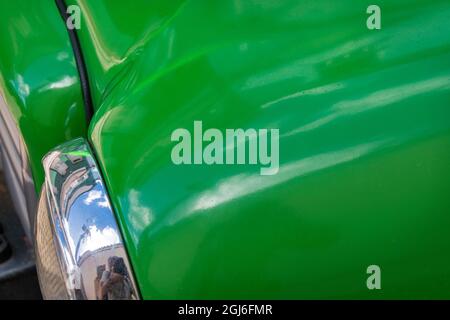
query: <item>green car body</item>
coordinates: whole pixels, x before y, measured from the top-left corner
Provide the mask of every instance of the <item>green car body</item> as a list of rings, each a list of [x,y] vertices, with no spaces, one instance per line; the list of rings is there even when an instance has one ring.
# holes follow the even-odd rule
[[[44,180],[41,158],[51,149],[65,141],[84,136],[92,145],[113,205],[142,297],[147,299],[244,298],[302,299],[319,298],[383,299],[450,298],[450,3],[446,1],[378,1],[382,14],[382,30],[368,30],[366,9],[373,1],[150,1],[66,1],[81,8],[81,27],[77,31],[90,82],[95,116],[87,124],[77,68],[65,24],[52,0],[20,1],[2,1],[0,8],[0,90],[24,139],[37,194]],[[205,128],[279,128],[280,168],[276,175],[261,176],[257,167],[250,165],[221,166],[194,165],[176,166],[171,159],[171,133],[178,128],[190,128],[200,119]],[[365,284],[369,265],[379,265],[382,271],[382,290],[369,290]]]

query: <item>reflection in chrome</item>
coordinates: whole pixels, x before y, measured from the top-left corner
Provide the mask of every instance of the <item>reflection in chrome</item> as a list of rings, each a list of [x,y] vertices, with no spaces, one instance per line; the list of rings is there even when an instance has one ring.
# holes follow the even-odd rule
[[[138,299],[138,293],[119,229],[116,221],[101,177],[89,147],[83,139],[77,139],[59,147],[44,158],[45,181],[39,205],[36,223],[36,252],[38,273],[44,298],[51,299],[86,299],[99,300]],[[47,240],[53,237],[53,241]]]

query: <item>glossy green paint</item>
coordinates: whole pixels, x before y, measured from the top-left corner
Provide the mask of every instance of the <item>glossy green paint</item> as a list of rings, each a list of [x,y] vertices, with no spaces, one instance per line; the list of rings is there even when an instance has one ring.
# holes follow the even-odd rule
[[[129,0],[105,1],[67,1],[79,4],[82,10],[80,37],[91,82],[96,113],[88,131],[123,232],[143,298],[450,298],[450,57],[450,4],[446,1],[376,1],[382,7],[382,30],[370,31],[365,26],[369,1],[168,1]],[[37,186],[42,182],[41,156],[59,143],[85,134],[79,82],[67,34],[52,0],[14,1],[0,0],[0,86],[26,141]],[[183,127],[192,130],[193,120],[202,120],[206,128],[280,128],[280,172],[274,176],[259,176],[259,166],[175,166],[170,160],[172,130]],[[382,268],[382,291],[368,291],[366,268],[373,263]]]
[[[86,136],[87,127],[84,112],[79,79],[72,50],[66,29],[53,0],[18,0],[12,1],[0,0],[0,93],[4,98],[22,134],[26,145],[35,182],[36,191],[39,192],[43,181],[43,171],[41,160],[44,154],[61,143],[82,136]]]
[[[76,1],[82,9],[82,27],[79,33],[91,78],[97,112],[91,124],[89,136],[95,149],[121,225],[143,297],[148,299],[177,298],[450,298],[450,3],[446,1],[376,1],[382,7],[382,30],[369,31],[366,27],[366,7],[374,1],[150,1],[120,1]],[[280,128],[280,172],[274,176],[259,176],[259,166],[175,166],[171,161],[171,132],[177,128],[192,128],[193,120],[202,120],[205,128]],[[382,290],[368,290],[366,268],[374,263],[382,269]]]

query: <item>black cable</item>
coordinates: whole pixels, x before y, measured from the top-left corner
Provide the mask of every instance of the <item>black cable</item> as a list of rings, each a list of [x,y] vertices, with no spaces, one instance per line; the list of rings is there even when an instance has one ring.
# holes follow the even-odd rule
[[[85,112],[87,124],[88,127],[92,117],[94,108],[93,109],[93,105],[88,76],[85,63],[82,52],[78,36],[75,28],[71,29],[67,27],[67,21],[69,17],[67,10],[67,6],[64,0],[55,0],[57,6],[64,23],[68,32],[74,55],[79,75],[80,80]]]

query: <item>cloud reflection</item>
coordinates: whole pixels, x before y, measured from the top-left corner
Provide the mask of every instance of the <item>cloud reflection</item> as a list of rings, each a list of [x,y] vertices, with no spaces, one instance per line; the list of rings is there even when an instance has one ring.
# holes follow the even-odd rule
[[[130,205],[130,209],[129,209],[131,213],[129,218],[131,224],[133,228],[129,229],[134,231],[133,232],[132,236],[135,241],[139,238],[139,234],[149,225],[150,225],[153,220],[153,214],[150,208],[146,207],[141,203],[140,199],[140,193],[132,188],[129,193],[128,198]]]
[[[90,192],[89,190],[87,197],[83,200],[84,204],[89,205],[94,202],[100,207],[107,208],[109,207],[108,199],[107,199],[105,194],[102,192],[98,190],[91,190]]]
[[[111,246],[111,245],[121,243],[120,237],[117,233],[112,227],[108,226],[100,230],[94,225],[90,225],[87,229],[85,233],[81,239],[78,245],[78,250],[77,255],[78,257],[82,256],[84,252],[90,251],[92,252],[100,248]]]

